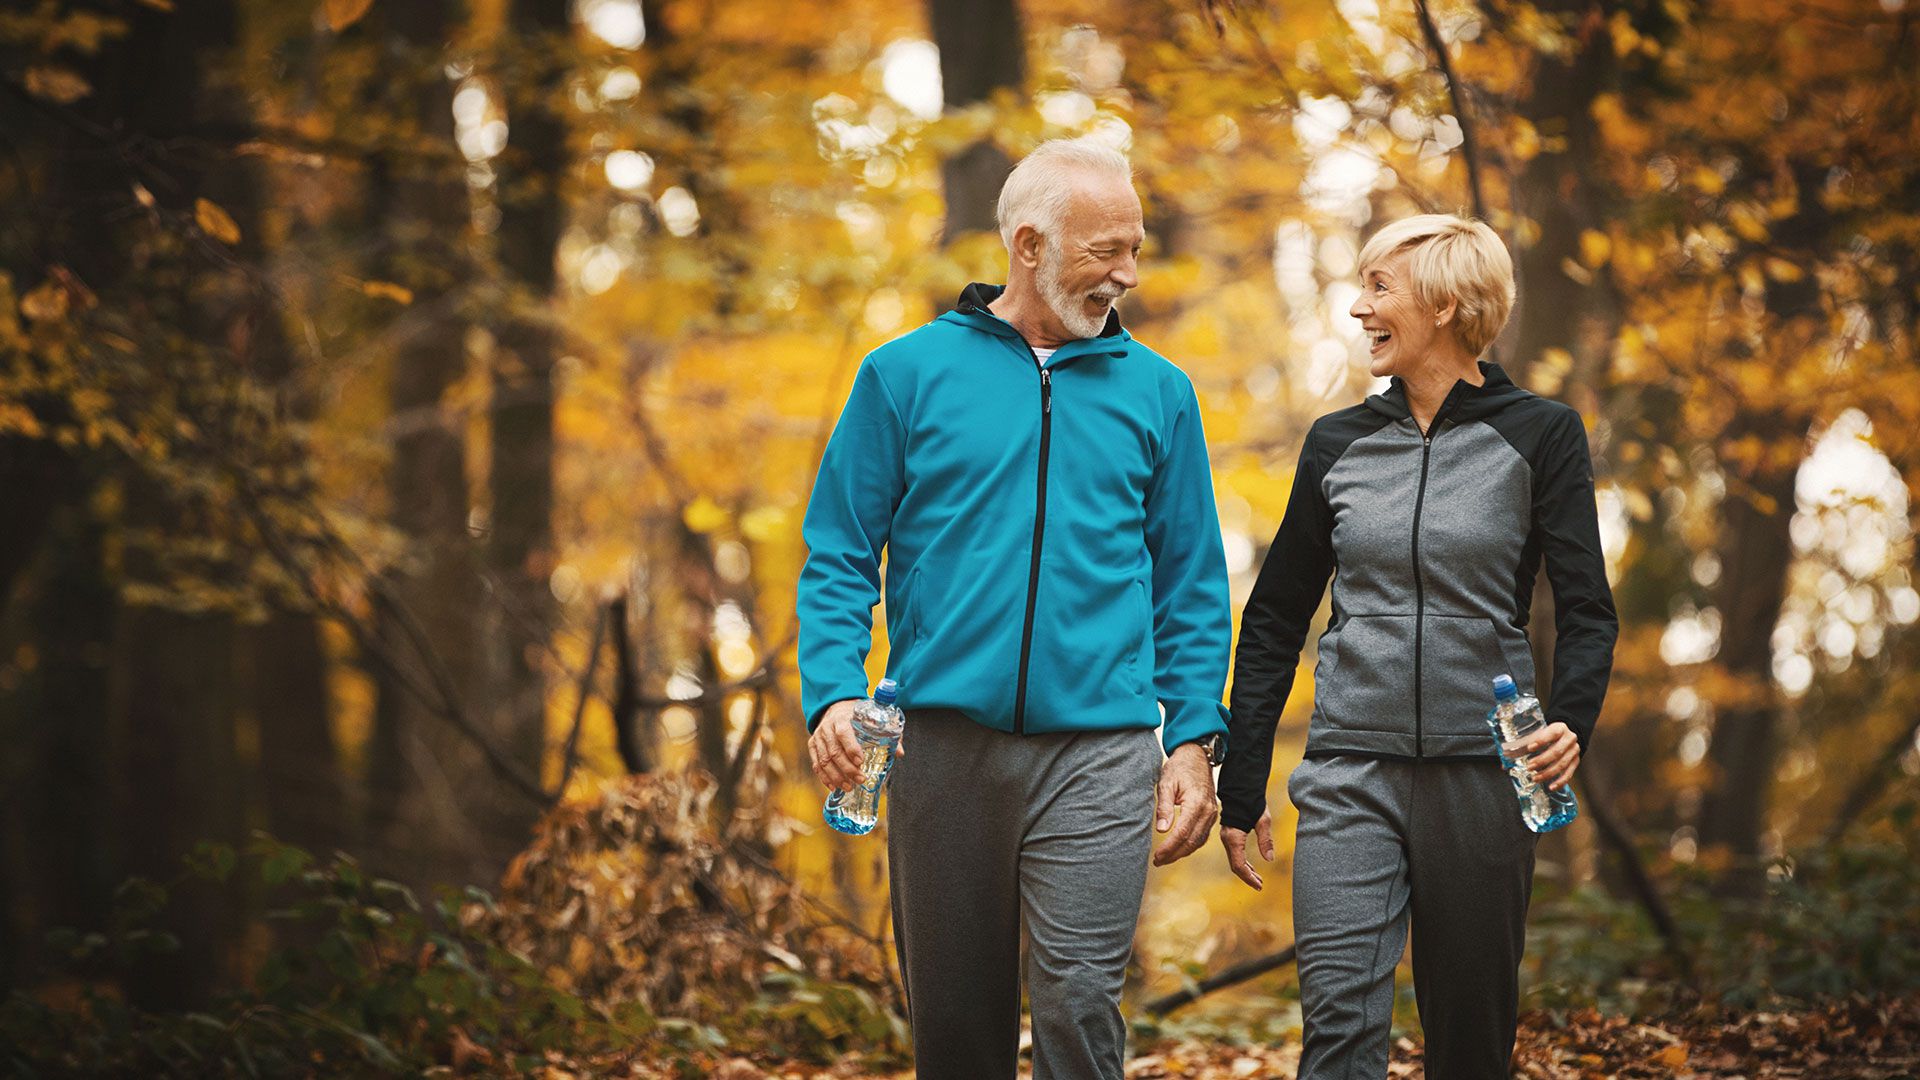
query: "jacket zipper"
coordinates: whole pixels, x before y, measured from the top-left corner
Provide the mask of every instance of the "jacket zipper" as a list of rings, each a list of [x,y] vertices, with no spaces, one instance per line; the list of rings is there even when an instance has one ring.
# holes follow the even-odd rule
[[[1027,349],[1039,373],[1042,411],[1036,498],[1036,512],[1030,558],[1028,594],[1023,625],[1021,651],[1017,676],[1013,734],[1024,735],[1024,718],[1044,532],[1047,499],[1051,417],[1051,368],[1042,363],[1026,339],[1015,330],[1015,336]],[[986,308],[975,306],[974,310],[1012,327]],[[1056,366],[1079,357],[1073,356],[1056,360]]]
[[[1042,414],[1041,421],[1035,521],[1031,547],[1029,585],[1024,618],[1020,660],[1018,669],[1013,734],[1024,734],[1024,711],[1028,681],[1031,645],[1034,628],[1047,501],[1051,416],[1051,372],[1035,355],[1035,363],[1039,371]]]
[[[1424,589],[1419,557],[1419,540],[1424,498],[1427,482],[1433,433],[1439,422],[1437,416],[1430,424],[1428,431],[1422,434],[1423,442],[1422,465],[1412,529],[1412,559],[1415,578],[1416,610],[1414,669],[1415,692],[1414,699],[1414,710],[1416,745],[1415,758],[1423,757],[1422,702],[1422,663],[1424,616]]]
[[[1416,607],[1416,626],[1414,668],[1415,685],[1414,708],[1416,749],[1415,758],[1424,757],[1423,737],[1422,692],[1424,609],[1424,581],[1419,558],[1419,540],[1429,471],[1432,442],[1456,403],[1454,395],[1450,394],[1437,411],[1422,434],[1423,448],[1420,480],[1417,494],[1412,533],[1412,557],[1415,579]]]

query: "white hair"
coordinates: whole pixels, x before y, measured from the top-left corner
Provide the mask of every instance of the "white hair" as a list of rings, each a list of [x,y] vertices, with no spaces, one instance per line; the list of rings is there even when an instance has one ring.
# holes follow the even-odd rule
[[[1131,164],[1123,153],[1089,137],[1056,139],[1043,142],[1014,166],[1001,189],[996,210],[996,219],[1004,245],[1012,252],[1015,233],[1021,224],[1028,224],[1044,235],[1056,236],[1064,219],[1074,189],[1067,178],[1075,172],[1093,172],[1114,176],[1130,182],[1132,175]]]

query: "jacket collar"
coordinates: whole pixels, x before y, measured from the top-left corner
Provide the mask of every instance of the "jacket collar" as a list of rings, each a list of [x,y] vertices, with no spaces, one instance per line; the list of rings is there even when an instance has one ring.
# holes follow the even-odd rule
[[[1436,422],[1443,418],[1461,422],[1482,419],[1532,395],[1512,382],[1500,364],[1482,360],[1477,362],[1485,383],[1477,386],[1464,380],[1457,380],[1435,415]],[[1404,380],[1395,375],[1386,390],[1365,400],[1366,406],[1376,412],[1397,420],[1409,419],[1412,415],[1406,399]]]
[[[1012,325],[991,312],[987,306],[1004,292],[1004,286],[976,282],[970,284],[962,291],[955,309],[940,316],[939,320],[953,323],[1024,343],[1024,339]],[[1132,339],[1130,334],[1121,324],[1117,309],[1110,309],[1105,326],[1100,336],[1066,342],[1055,351],[1053,362],[1078,355],[1104,353],[1115,358],[1124,356]]]

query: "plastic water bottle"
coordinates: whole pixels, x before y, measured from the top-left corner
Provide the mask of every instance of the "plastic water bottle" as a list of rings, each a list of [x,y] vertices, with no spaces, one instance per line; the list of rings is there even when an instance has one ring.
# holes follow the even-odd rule
[[[1520,694],[1510,674],[1502,674],[1493,680],[1495,703],[1487,717],[1501,761],[1516,790],[1524,823],[1535,833],[1550,832],[1572,822],[1578,814],[1577,802],[1570,786],[1555,790],[1534,781],[1519,751],[1519,744],[1547,725],[1535,696]]]
[[[894,704],[898,687],[892,679],[883,679],[871,698],[857,705],[851,724],[863,751],[863,783],[848,792],[835,791],[830,794],[823,809],[823,816],[827,824],[837,831],[850,835],[864,835],[877,825],[881,791],[892,767],[895,750],[904,729],[904,713]]]

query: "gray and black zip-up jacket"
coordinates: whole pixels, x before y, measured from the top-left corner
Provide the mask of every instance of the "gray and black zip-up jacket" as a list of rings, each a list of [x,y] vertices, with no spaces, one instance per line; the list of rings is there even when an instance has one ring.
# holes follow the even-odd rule
[[[1408,410],[1403,384],[1314,422],[1303,445],[1288,507],[1244,611],[1233,671],[1229,752],[1218,779],[1224,826],[1251,830],[1265,808],[1275,729],[1291,688],[1300,652],[1330,575],[1333,579],[1332,616],[1319,642],[1307,757],[1347,754],[1408,759],[1475,759],[1495,756],[1485,719],[1494,676],[1509,672],[1524,693],[1534,693],[1535,670],[1526,629],[1537,571],[1543,558],[1555,605],[1556,636],[1548,720],[1563,722],[1587,745],[1608,684],[1617,622],[1603,562],[1586,432],[1576,410],[1516,387],[1498,365],[1481,362],[1484,386],[1457,381],[1424,436]]]

